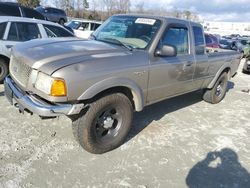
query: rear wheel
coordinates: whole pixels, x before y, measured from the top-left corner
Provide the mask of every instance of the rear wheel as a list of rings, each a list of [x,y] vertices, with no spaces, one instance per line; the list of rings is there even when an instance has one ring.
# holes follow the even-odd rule
[[[223,73],[222,73],[216,82],[213,88],[205,90],[203,97],[203,99],[207,102],[214,104],[218,103],[222,101],[226,94],[228,83],[228,74],[229,73],[225,72]]]
[[[114,149],[121,145],[124,141],[130,129],[133,115],[133,110],[132,105],[129,99],[123,94],[119,93],[106,96],[92,103],[86,113],[79,116],[72,124],[73,132],[76,139],[82,147],[86,150],[91,153],[100,154]]]
[[[65,22],[64,19],[60,19],[59,22],[60,25],[64,25]]]
[[[3,83],[4,79],[8,74],[9,73],[8,64],[4,59],[0,58],[0,83]]]

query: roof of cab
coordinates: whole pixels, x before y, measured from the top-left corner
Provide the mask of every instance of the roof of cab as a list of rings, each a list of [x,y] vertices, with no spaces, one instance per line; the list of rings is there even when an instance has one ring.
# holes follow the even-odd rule
[[[58,26],[62,27],[62,26],[56,23],[51,22],[49,21],[37,19],[31,18],[22,17],[6,16],[0,16],[0,22],[21,22],[36,23],[45,24]]]
[[[191,23],[193,25],[198,25],[202,27],[203,26],[199,23],[184,19],[177,18],[164,16],[151,15],[147,14],[116,14],[112,16],[126,16],[139,17],[153,19],[158,19],[164,21],[176,21],[180,22]]]

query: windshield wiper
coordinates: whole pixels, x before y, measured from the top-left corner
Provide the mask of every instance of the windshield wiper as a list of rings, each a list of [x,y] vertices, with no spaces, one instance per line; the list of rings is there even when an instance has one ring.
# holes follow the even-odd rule
[[[107,42],[120,45],[126,48],[131,51],[134,49],[129,45],[123,43],[117,39],[113,38],[103,38],[98,40],[101,40],[99,41]]]

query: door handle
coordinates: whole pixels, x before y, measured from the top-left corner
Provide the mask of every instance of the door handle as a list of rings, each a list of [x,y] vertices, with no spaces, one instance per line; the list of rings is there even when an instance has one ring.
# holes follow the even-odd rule
[[[193,62],[192,61],[188,61],[184,63],[183,67],[183,71],[185,71],[190,67],[192,66]]]
[[[6,45],[6,49],[7,48],[9,49],[13,47],[13,45]]]

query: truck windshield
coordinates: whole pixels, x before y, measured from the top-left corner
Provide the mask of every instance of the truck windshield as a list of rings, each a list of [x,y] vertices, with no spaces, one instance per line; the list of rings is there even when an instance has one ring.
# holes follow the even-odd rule
[[[156,19],[152,19],[140,17],[125,16],[116,16],[110,18],[97,29],[92,35],[95,39],[100,41],[126,46],[132,49],[144,49],[148,46],[159,29],[161,25],[161,21]]]

